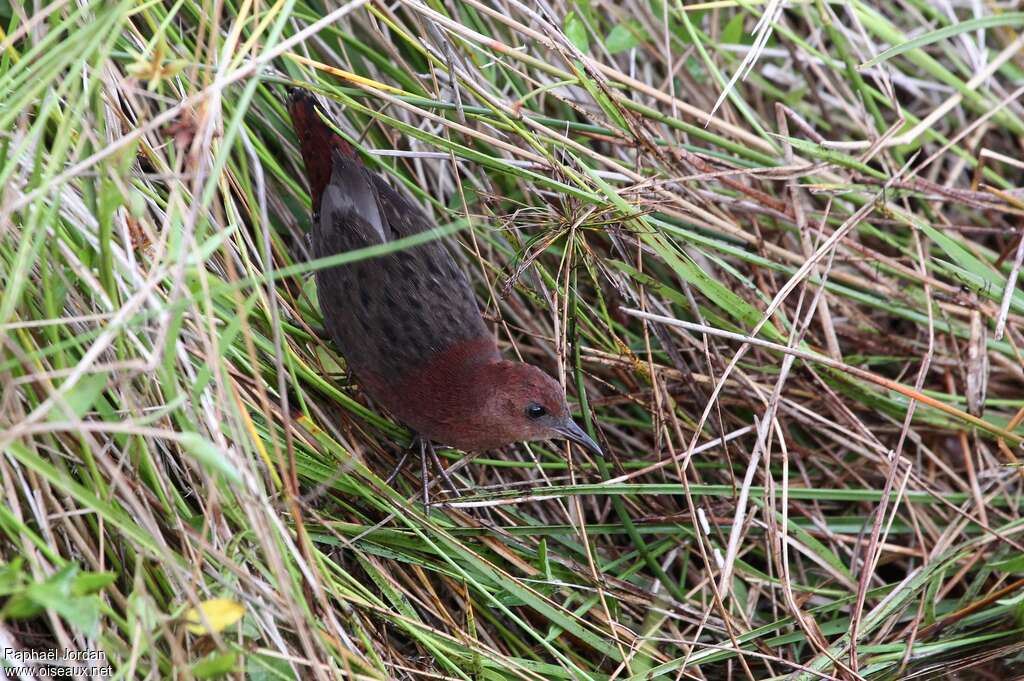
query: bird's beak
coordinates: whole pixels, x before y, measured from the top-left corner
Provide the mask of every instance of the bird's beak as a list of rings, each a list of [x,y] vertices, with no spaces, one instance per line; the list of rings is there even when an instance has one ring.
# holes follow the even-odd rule
[[[592,453],[603,458],[603,453],[599,445],[570,418],[567,418],[554,429],[564,437],[581,445]]]

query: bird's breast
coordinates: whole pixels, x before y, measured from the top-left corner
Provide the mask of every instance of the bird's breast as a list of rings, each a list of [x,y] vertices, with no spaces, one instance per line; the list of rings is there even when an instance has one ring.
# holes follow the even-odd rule
[[[447,348],[424,357],[421,362],[398,375],[387,377],[367,372],[360,379],[369,395],[385,407],[397,418],[418,433],[438,442],[463,447],[465,440],[464,434],[472,430],[480,419],[475,418],[486,398],[485,392],[488,387],[479,380],[482,367],[501,359],[493,336],[487,336],[461,341]]]

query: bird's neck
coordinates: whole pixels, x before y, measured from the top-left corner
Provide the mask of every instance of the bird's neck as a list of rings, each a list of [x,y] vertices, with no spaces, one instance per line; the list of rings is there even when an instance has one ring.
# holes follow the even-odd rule
[[[481,337],[460,342],[439,353],[434,354],[426,363],[407,374],[399,385],[388,387],[395,400],[379,397],[398,418],[421,432],[429,432],[432,422],[467,418],[483,402],[491,374],[504,365],[493,337]]]
[[[489,373],[491,365],[499,365],[503,363],[493,337],[481,337],[460,342],[439,353],[433,355],[421,369],[413,374],[428,390],[440,392],[451,392],[456,391],[471,395],[482,373]]]
[[[310,186],[310,193],[314,212],[319,213],[322,197],[332,175],[332,149],[336,149],[345,156],[361,162],[355,150],[317,118],[305,132],[301,141],[301,152]],[[311,113],[312,117],[316,119],[316,113]]]

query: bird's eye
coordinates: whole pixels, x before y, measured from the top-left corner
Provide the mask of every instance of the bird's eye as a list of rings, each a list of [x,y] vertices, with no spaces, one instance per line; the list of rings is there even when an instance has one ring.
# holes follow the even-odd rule
[[[544,416],[547,412],[544,406],[534,403],[528,406],[526,410],[527,416],[532,419],[536,419]]]

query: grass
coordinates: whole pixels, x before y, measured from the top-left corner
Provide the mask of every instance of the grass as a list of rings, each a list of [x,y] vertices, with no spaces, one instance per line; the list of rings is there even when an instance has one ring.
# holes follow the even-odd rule
[[[1024,19],[993,2],[942,8],[930,2],[512,2],[89,1],[0,4],[0,484],[0,649],[98,651],[119,678],[372,679],[897,679],[963,671],[963,678],[1008,678],[1024,653],[1022,485],[1024,296],[1019,286],[1024,220]],[[608,452],[603,461],[556,442],[483,453],[456,474],[462,496],[424,513],[415,469],[385,484],[411,435],[363,396],[333,344],[321,339],[312,270],[374,252],[309,263],[297,258],[311,208],[282,94],[291,84],[317,91],[368,164],[411,193],[447,230],[506,354],[535,362],[563,381],[580,420]]]

